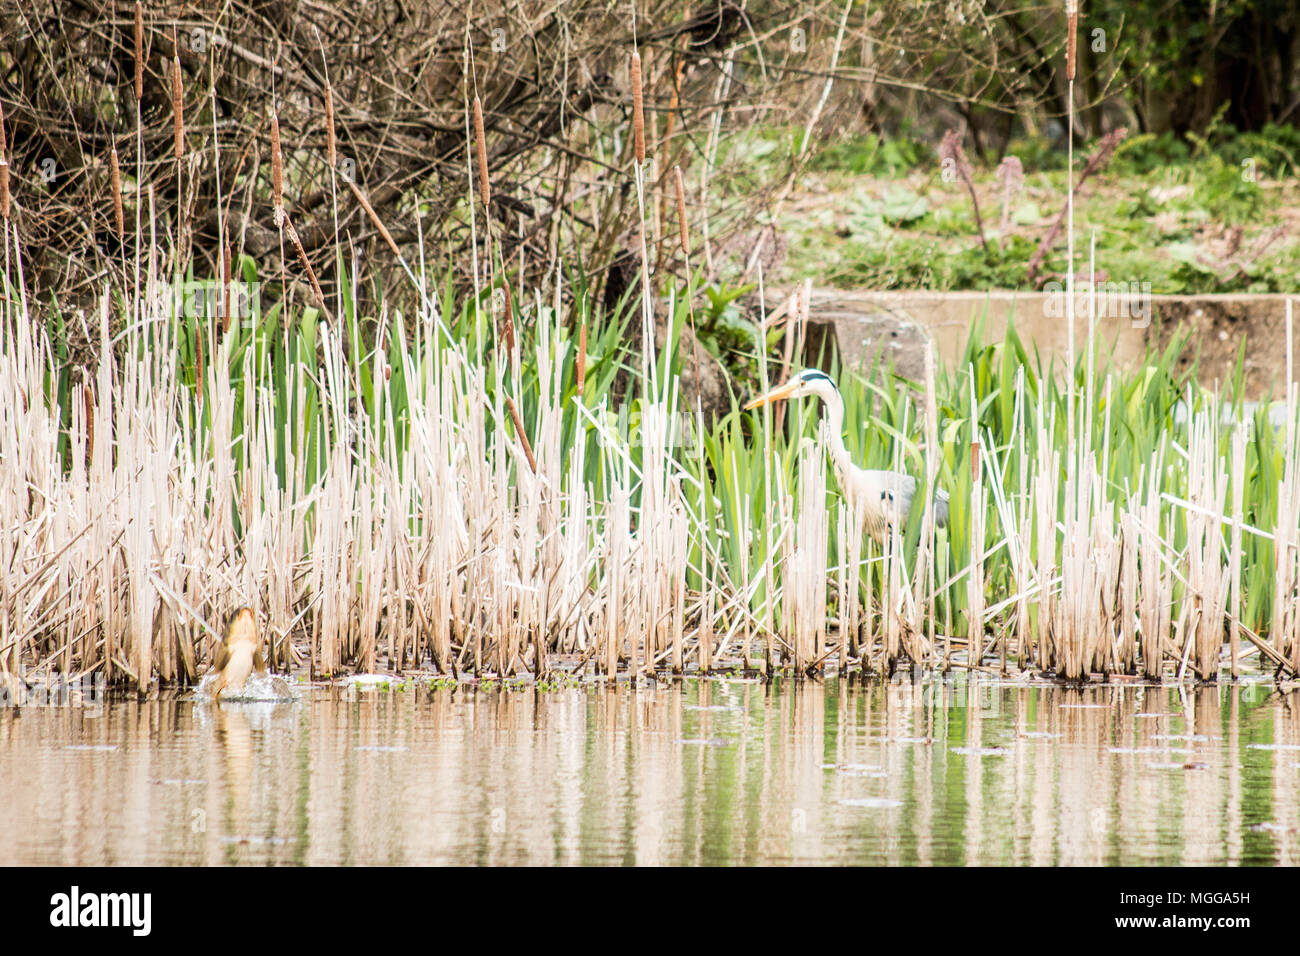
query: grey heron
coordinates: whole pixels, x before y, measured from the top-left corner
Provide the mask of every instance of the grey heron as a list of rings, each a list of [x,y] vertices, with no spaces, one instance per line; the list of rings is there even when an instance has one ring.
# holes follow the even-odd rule
[[[743,410],[750,410],[780,399],[816,396],[827,406],[824,427],[830,456],[845,496],[859,508],[867,532],[879,543],[883,544],[887,530],[893,524],[907,519],[917,488],[917,479],[910,475],[889,470],[867,470],[853,464],[843,438],[845,408],[842,396],[830,377],[819,370],[805,369],[780,386],[748,402]],[[936,489],[934,514],[937,526],[945,526],[948,519],[948,493]]]

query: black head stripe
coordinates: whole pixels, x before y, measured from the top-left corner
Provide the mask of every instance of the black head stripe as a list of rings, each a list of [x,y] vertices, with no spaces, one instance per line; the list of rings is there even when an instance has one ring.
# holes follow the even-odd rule
[[[817,380],[821,380],[832,381],[829,376],[823,372],[816,370],[805,370],[800,377],[805,383]]]

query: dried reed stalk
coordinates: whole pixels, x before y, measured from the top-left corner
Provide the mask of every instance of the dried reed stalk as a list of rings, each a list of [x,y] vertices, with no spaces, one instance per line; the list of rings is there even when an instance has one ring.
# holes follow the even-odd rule
[[[0,154],[0,217],[7,221],[11,218],[10,175],[9,163]]]
[[[1234,680],[1239,677],[1239,659],[1241,628],[1240,618],[1241,610],[1241,576],[1242,532],[1246,455],[1246,439],[1244,422],[1234,423],[1231,447],[1232,452],[1231,481],[1233,492],[1233,522],[1231,534],[1229,580],[1230,584],[1229,612],[1231,616],[1230,629],[1230,663],[1231,675]]]

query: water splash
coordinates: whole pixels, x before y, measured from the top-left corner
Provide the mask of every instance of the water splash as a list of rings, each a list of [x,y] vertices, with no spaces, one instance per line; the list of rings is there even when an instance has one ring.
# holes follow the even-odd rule
[[[238,692],[226,691],[221,698],[222,703],[246,701],[267,701],[298,700],[302,695],[281,676],[262,672],[249,675],[242,690]],[[211,690],[217,679],[216,673],[211,671],[202,678],[196,690],[196,699],[210,701],[214,700]]]

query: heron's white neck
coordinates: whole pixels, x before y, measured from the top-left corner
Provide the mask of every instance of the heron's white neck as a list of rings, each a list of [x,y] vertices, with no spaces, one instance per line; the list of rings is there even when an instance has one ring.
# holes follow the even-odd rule
[[[826,415],[823,424],[827,437],[827,447],[835,467],[841,474],[851,474],[851,459],[843,437],[845,409],[843,400],[838,390],[826,383],[826,387],[819,387],[814,390],[826,405]]]

